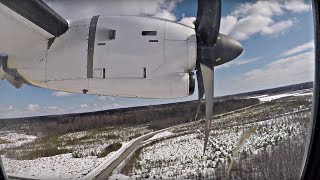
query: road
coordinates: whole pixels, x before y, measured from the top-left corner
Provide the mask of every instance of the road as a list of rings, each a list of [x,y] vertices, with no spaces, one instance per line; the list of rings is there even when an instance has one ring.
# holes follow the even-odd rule
[[[94,178],[96,180],[104,180],[108,179],[109,175],[110,177],[113,171],[114,171],[116,167],[118,167],[120,163],[124,161],[126,157],[140,145],[141,145],[142,142],[150,138],[156,134],[160,133],[166,130],[161,130],[147,135],[142,137],[137,140],[129,147],[114,161],[103,171]]]

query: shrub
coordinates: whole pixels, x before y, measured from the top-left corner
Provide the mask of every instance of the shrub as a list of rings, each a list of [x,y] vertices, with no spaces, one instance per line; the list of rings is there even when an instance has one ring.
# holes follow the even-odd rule
[[[73,158],[83,158],[83,154],[82,154],[79,152],[73,152],[72,155]]]
[[[112,144],[108,146],[98,154],[98,156],[99,158],[107,156],[110,152],[116,151],[122,147],[122,144],[120,143],[116,143]]]

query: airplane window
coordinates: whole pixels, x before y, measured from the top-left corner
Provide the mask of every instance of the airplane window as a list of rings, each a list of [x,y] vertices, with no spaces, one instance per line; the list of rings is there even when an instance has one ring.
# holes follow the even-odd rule
[[[315,43],[312,4],[312,0],[229,1],[217,0],[170,0],[152,1],[130,0],[81,1],[77,0],[42,0],[20,3],[16,1],[0,0],[0,173],[0,179],[6,176],[10,179],[104,179],[118,180],[139,179],[171,180],[176,179],[270,179],[299,180],[302,171],[312,114],[315,66]]]
[[[142,35],[145,36],[156,36],[157,35],[157,31],[142,31]]]

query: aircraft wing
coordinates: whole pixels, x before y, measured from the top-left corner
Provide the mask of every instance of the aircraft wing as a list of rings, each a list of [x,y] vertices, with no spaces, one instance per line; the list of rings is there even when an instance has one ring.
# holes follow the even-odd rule
[[[0,34],[0,52],[8,55],[13,54],[19,53],[25,49],[29,49],[30,46],[34,46],[45,41],[46,43],[49,39],[60,35],[67,31],[68,27],[68,22],[59,15],[47,5],[47,4],[40,0],[0,0],[0,25],[1,29]]]
[[[54,38],[60,36],[69,29],[68,22],[48,6],[47,4],[40,0],[0,0],[0,53],[1,57],[0,64],[6,72],[12,76],[7,75],[6,78],[9,82],[16,80],[14,68],[18,68],[22,61],[29,63],[24,63],[23,68],[44,68],[41,62],[47,49]],[[0,79],[4,79],[4,72],[0,72]],[[10,63],[7,64],[3,59],[10,59]],[[16,85],[14,86],[18,87],[21,85]],[[6,55],[6,58],[2,57]]]

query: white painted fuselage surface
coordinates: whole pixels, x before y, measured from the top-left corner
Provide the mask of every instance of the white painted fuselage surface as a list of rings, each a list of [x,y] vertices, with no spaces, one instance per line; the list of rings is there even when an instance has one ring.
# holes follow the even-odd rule
[[[114,95],[128,97],[157,98],[172,98],[181,97],[189,95],[189,73],[194,69],[196,60],[196,44],[194,34],[194,30],[185,26],[164,20],[143,17],[125,16],[115,16],[111,17],[99,17],[96,28],[93,57],[92,60],[92,67],[88,66],[88,32],[90,25],[90,20],[77,22],[70,22],[71,26],[67,33],[55,40],[48,52],[47,61],[46,80],[49,88],[75,92],[81,92],[85,89],[90,93],[104,95]],[[146,31],[155,33],[157,35],[142,35]],[[90,67],[92,72],[92,77],[89,76]],[[179,30],[176,28],[180,28],[184,31]]]
[[[129,97],[152,98],[175,98],[187,96],[193,93],[190,87],[194,86],[194,82],[190,80],[196,63],[196,39],[194,29],[171,21],[149,17],[127,16],[97,16],[87,19],[69,21],[69,29],[59,37],[53,37],[45,32],[24,31],[25,24],[17,23],[9,26],[4,21],[15,22],[9,14],[14,14],[24,22],[29,22],[7,8],[8,14],[6,18],[3,9],[0,15],[3,20],[0,25],[6,24],[6,29],[1,33],[0,40],[13,41],[12,43],[0,45],[0,52],[7,55],[6,67],[5,72],[14,72],[15,79],[30,85],[62,91],[93,94]],[[22,43],[18,40],[13,37],[19,37]],[[30,36],[32,41],[28,41]],[[11,36],[4,35],[11,34]]]

